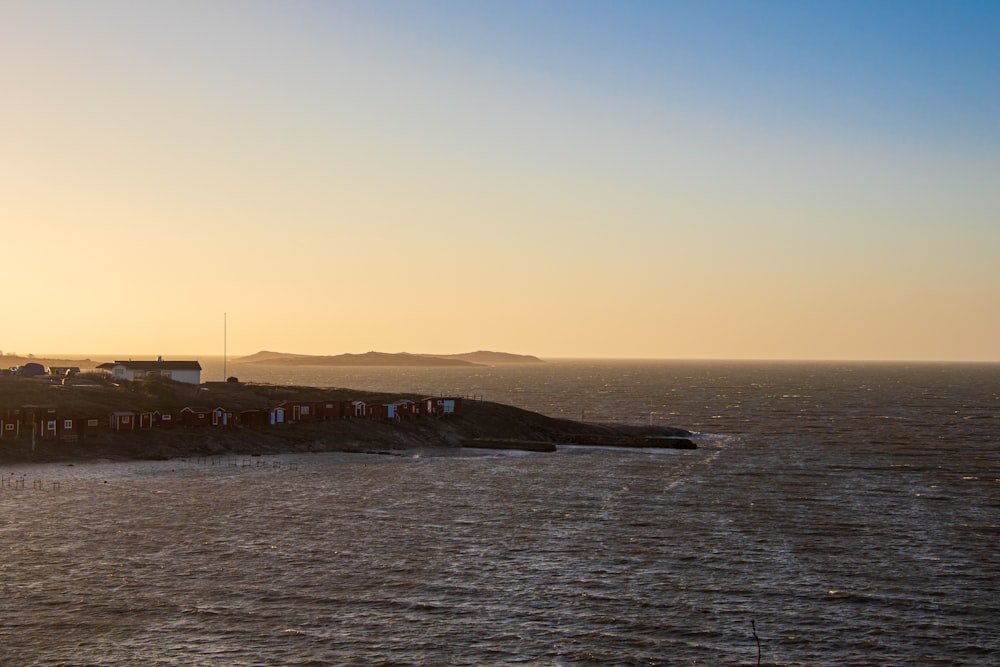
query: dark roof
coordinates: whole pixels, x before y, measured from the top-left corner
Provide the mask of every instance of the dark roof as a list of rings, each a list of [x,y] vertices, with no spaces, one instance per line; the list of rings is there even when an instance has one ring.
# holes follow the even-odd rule
[[[152,371],[161,370],[193,370],[202,371],[199,361],[120,361],[116,360],[114,365],[120,365],[132,370]]]

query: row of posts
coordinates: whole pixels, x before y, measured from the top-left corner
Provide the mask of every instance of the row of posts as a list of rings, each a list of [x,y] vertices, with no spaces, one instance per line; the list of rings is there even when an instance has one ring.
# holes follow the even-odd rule
[[[9,488],[15,490],[22,490],[26,488],[27,478],[24,474],[19,477],[14,477],[14,472],[9,475],[0,475],[0,488]],[[31,481],[33,490],[42,490],[44,487],[43,480],[36,479]],[[52,481],[50,487],[54,490],[59,490],[61,485],[60,481]]]
[[[193,464],[205,466],[224,466],[242,468],[253,468],[257,469],[266,468],[272,468],[277,469],[285,467],[291,470],[295,470],[299,467],[294,464],[288,464],[284,466],[278,461],[267,461],[259,456],[244,456],[228,455],[226,456],[198,457],[185,457],[178,460],[188,464]]]
[[[280,461],[267,461],[260,457],[246,456],[214,456],[212,457],[183,458],[179,460],[185,463],[206,466],[225,466],[229,467],[261,469],[266,468],[278,469],[285,467],[291,470],[297,470],[298,466],[294,464],[283,465]],[[16,478],[12,472],[8,475],[0,475],[0,488],[7,488],[13,490],[23,490],[27,488],[28,477],[23,474]],[[41,479],[33,479],[31,489],[36,490],[44,490],[47,485]],[[51,481],[48,487],[52,490],[57,491],[61,489],[61,481]]]

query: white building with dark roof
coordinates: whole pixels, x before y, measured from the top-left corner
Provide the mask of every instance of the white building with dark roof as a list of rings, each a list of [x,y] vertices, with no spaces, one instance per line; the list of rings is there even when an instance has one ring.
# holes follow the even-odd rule
[[[199,361],[165,361],[161,356],[154,361],[137,361],[131,360],[123,361],[117,360],[112,364],[107,364],[102,366],[109,366],[113,378],[117,380],[130,381],[158,378],[197,385],[201,383],[200,375],[202,370]]]

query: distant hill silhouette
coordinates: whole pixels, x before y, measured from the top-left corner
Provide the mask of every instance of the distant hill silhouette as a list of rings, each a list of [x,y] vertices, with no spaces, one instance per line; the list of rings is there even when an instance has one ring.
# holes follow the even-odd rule
[[[482,365],[523,364],[545,363],[540,359],[532,355],[521,355],[501,352],[485,351],[476,351],[467,353],[447,355],[422,355],[444,359],[456,359],[470,362],[475,364]]]
[[[419,366],[430,367],[544,363],[541,359],[530,355],[520,355],[498,352],[484,351],[447,355],[369,352],[360,354],[320,355],[306,355],[267,351],[261,351],[252,355],[235,359],[234,363],[246,364],[343,366]]]

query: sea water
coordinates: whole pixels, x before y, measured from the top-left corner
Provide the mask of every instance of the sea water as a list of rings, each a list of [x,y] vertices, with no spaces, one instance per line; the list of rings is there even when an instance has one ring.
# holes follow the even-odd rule
[[[667,451],[563,448],[553,455],[427,449],[393,455],[324,454],[6,467],[0,500],[0,664],[53,665],[650,665],[777,665],[995,665],[1000,657],[1000,550],[1000,365],[559,361],[536,366],[417,369],[232,368],[243,379],[419,393],[476,395],[563,417],[621,423],[662,423],[696,430],[699,450]]]

